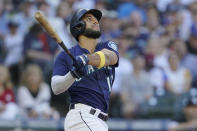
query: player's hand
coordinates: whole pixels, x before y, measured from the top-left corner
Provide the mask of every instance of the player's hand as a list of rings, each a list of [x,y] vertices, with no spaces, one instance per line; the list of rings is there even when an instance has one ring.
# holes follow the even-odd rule
[[[73,66],[71,70],[71,72],[72,76],[79,79],[80,78],[86,75],[87,75],[88,65],[88,61],[89,61],[87,56],[84,54],[85,55],[78,56],[76,57],[76,61],[73,62]]]
[[[78,56],[77,55],[76,60],[73,64],[75,64],[75,66],[79,67],[87,65],[89,60],[88,59],[87,55],[83,54],[83,55]]]

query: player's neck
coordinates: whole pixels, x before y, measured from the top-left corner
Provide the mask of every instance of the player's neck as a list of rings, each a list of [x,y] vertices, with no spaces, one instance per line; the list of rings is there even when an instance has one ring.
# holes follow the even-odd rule
[[[79,38],[79,45],[83,48],[87,49],[90,53],[93,53],[95,49],[97,43],[97,39],[90,38],[83,36]]]

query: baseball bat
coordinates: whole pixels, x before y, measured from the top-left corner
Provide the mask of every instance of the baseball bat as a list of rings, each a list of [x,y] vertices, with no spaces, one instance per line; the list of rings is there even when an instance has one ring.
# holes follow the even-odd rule
[[[47,19],[45,17],[41,12],[42,11],[37,11],[34,16],[35,18],[40,24],[47,32],[54,40],[55,38],[55,40],[62,48],[71,58],[73,61],[76,61],[75,57],[72,55],[61,39],[57,33],[52,27],[49,23]]]

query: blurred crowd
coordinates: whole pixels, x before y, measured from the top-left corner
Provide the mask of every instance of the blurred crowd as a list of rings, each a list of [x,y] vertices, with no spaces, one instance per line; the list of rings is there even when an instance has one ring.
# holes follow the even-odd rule
[[[50,87],[50,82],[54,58],[61,49],[55,42],[39,25],[35,20],[33,16],[37,10],[41,10],[58,33],[68,48],[78,43],[72,37],[69,30],[70,19],[74,11],[80,8],[96,8],[104,12],[100,25],[102,33],[100,40],[113,40],[118,44],[120,56],[119,61],[119,66],[116,71],[116,76],[112,91],[110,107],[109,113],[111,117],[126,118],[126,119],[137,118],[168,118],[180,121],[191,120],[197,119],[197,20],[197,0],[0,0],[0,99],[0,118],[9,119],[14,119],[20,116],[34,118],[57,119],[61,116],[65,116],[69,105],[68,100],[69,98],[67,92],[57,96],[52,93]]]

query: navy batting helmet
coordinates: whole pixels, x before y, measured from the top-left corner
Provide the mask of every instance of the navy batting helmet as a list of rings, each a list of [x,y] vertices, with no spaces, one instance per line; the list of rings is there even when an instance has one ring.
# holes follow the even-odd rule
[[[86,23],[85,22],[81,20],[84,15],[88,13],[89,13],[95,16],[95,19],[96,17],[98,21],[100,20],[102,16],[102,12],[96,9],[80,9],[76,11],[73,16],[70,23],[70,31],[73,36],[74,37],[75,37],[78,42],[78,36],[82,34],[85,30]]]

